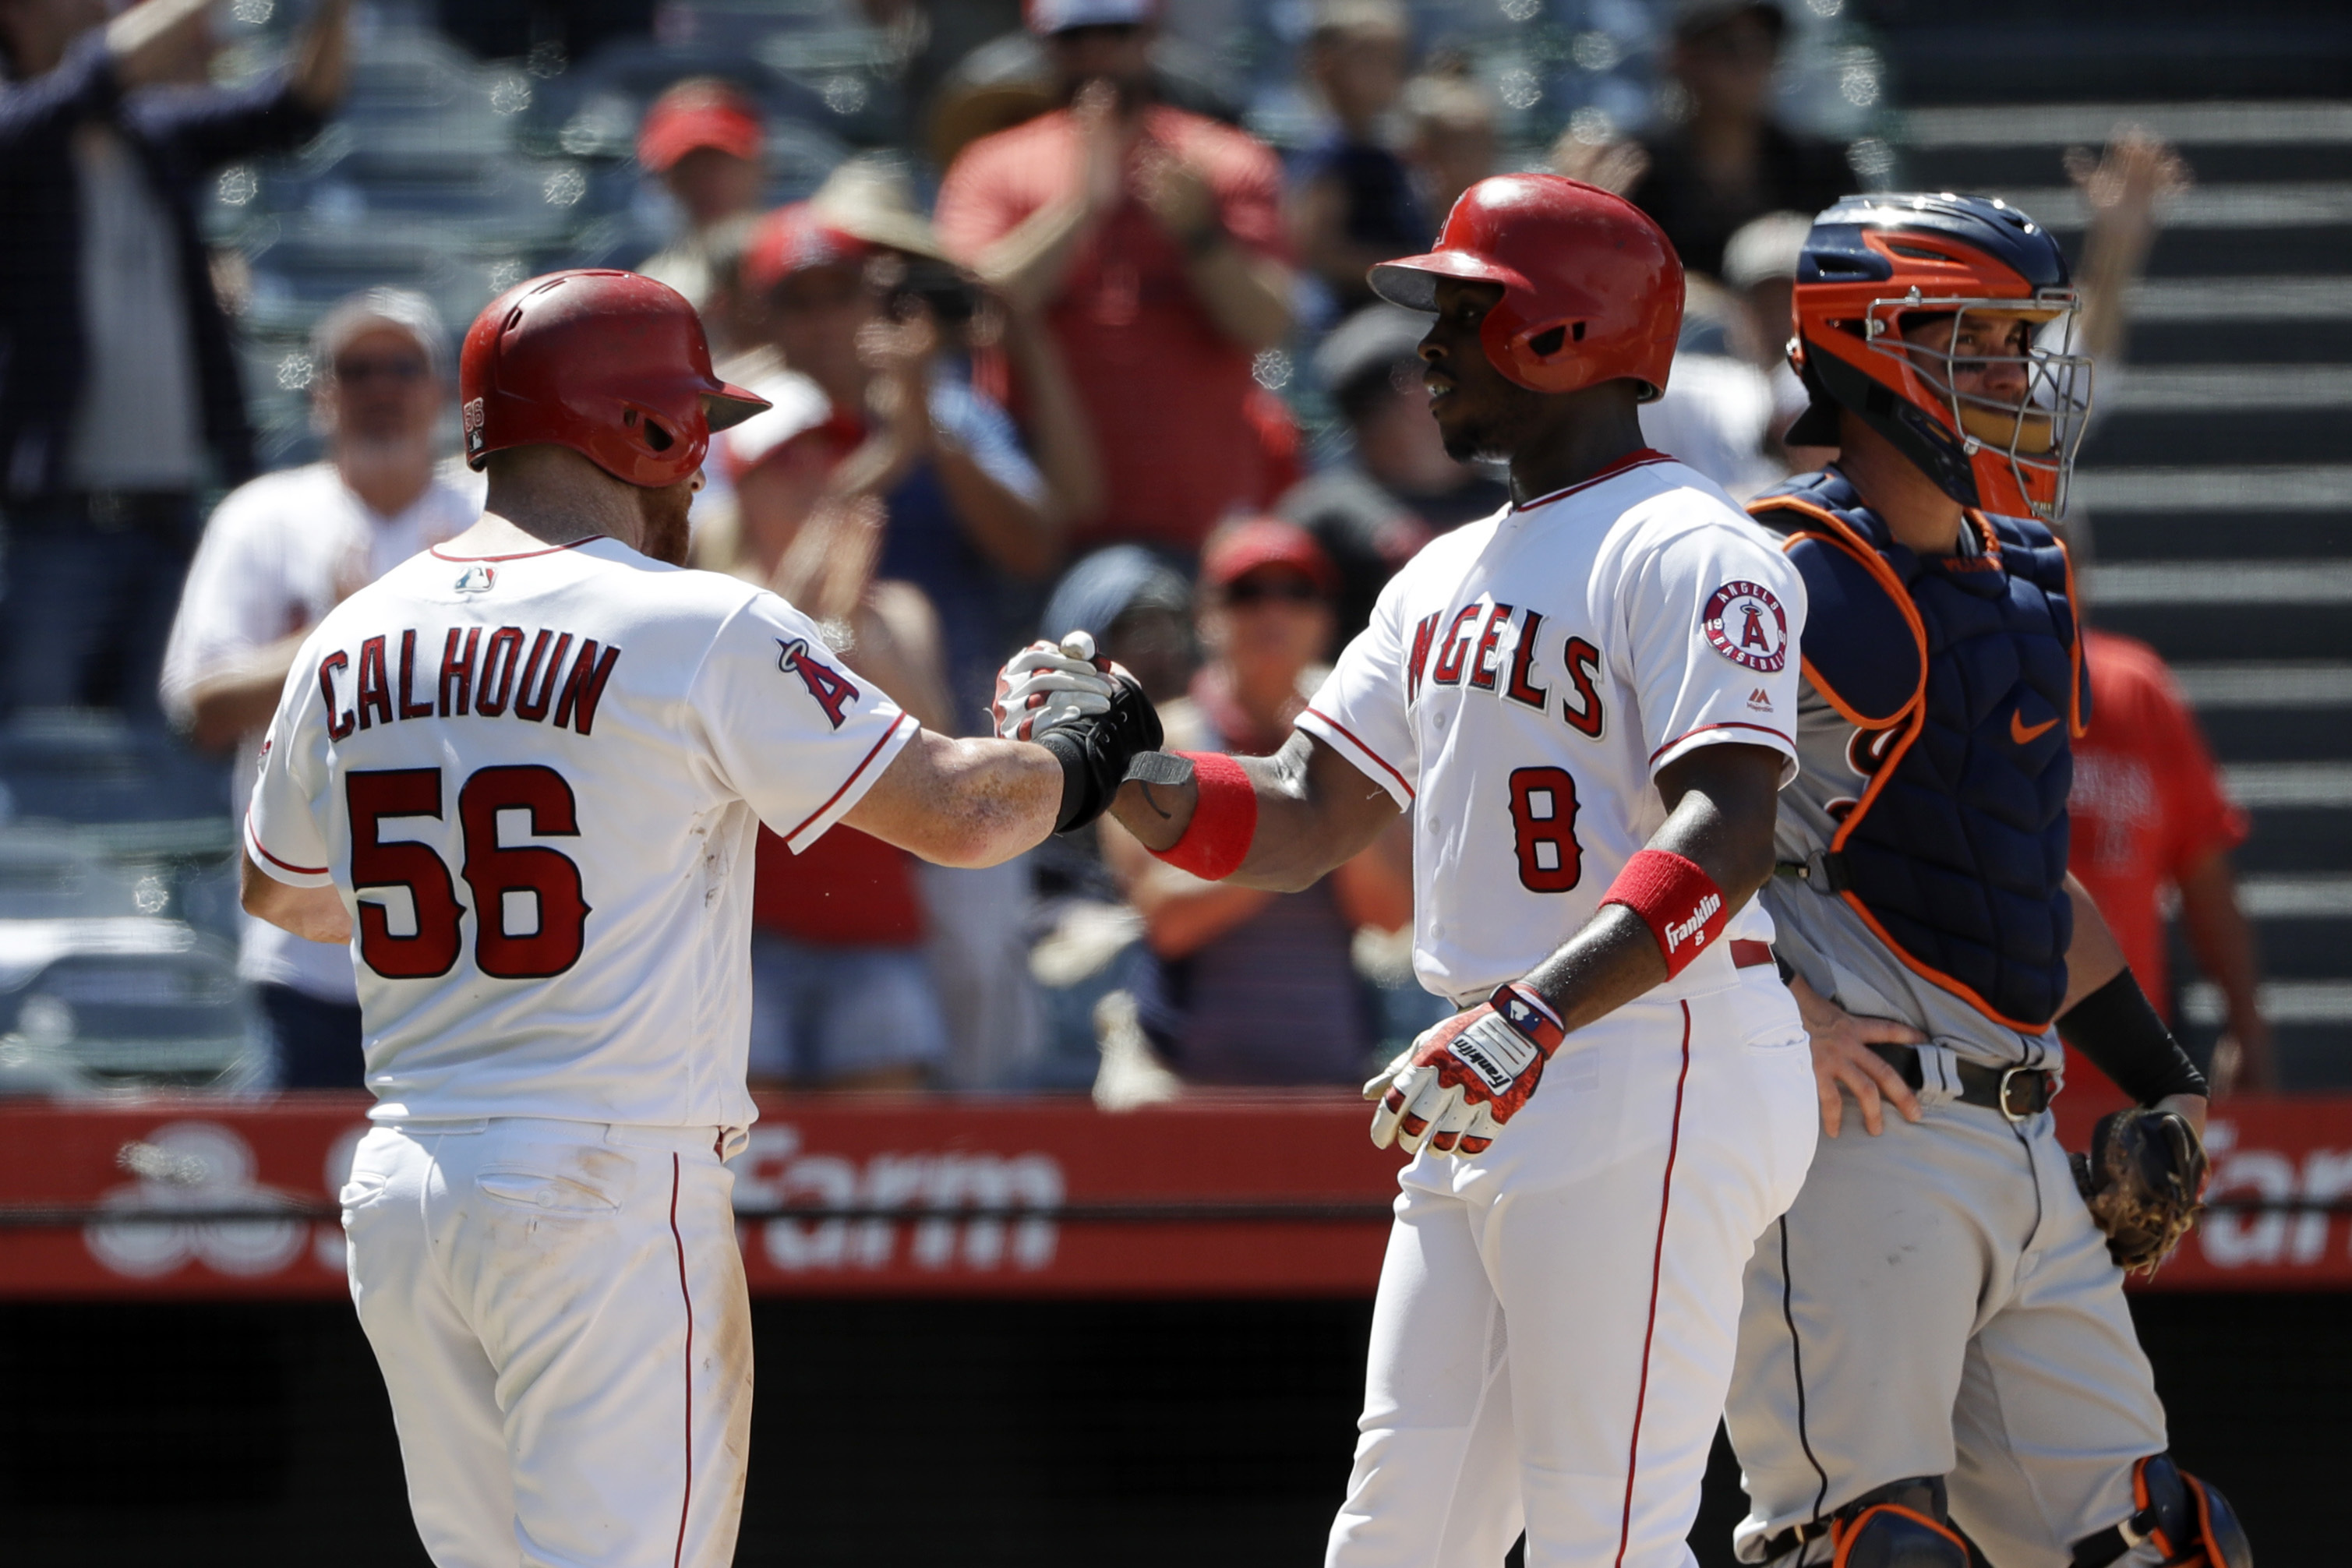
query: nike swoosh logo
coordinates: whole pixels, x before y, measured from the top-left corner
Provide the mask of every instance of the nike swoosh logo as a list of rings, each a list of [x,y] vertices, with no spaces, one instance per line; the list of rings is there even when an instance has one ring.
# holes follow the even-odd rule
[[[2021,712],[2012,711],[2010,729],[2012,740],[2020,746],[2026,745],[2055,726],[2058,721],[2055,718],[2030,727],[2022,724]]]

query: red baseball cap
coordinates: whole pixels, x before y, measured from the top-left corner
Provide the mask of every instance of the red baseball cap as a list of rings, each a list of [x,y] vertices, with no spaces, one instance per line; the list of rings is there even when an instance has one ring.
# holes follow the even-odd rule
[[[811,202],[799,202],[776,209],[757,221],[748,237],[740,268],[743,283],[753,294],[764,294],[792,274],[816,267],[860,263],[874,247],[825,220]]]
[[[1155,0],[1024,0],[1024,19],[1031,33],[1045,37],[1078,27],[1106,26],[1136,26],[1153,22],[1158,9]]]
[[[693,150],[709,147],[751,162],[760,159],[763,139],[761,119],[756,104],[738,88],[719,79],[697,78],[672,86],[649,107],[641,126],[636,153],[641,167],[655,174],[665,173]]]
[[[1327,595],[1339,588],[1338,573],[1327,552],[1309,532],[1293,523],[1271,516],[1254,518],[1223,526],[1213,533],[1204,547],[1202,558],[1202,582],[1211,587],[1223,589],[1253,572],[1273,565],[1294,569],[1313,581]]]

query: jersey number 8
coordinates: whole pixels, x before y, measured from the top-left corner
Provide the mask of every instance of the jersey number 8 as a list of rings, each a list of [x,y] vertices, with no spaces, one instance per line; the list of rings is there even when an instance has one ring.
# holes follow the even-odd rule
[[[499,814],[509,810],[527,812],[532,837],[578,837],[574,795],[562,775],[543,765],[516,765],[482,768],[465,781],[457,803],[465,849],[461,874],[468,886],[479,924],[474,960],[483,973],[500,979],[541,979],[562,973],[578,961],[583,947],[587,904],[577,863],[558,850],[541,846],[505,847],[499,842]],[[464,909],[442,857],[423,842],[381,840],[383,817],[443,816],[440,768],[355,771],[346,775],[346,798],[352,837],[352,876],[354,890],[397,888],[408,891],[415,915],[414,935],[394,935],[385,904],[362,900],[358,907],[361,956],[380,976],[399,979],[434,978],[447,973],[459,957]],[[523,935],[509,934],[509,895],[522,894],[536,905],[535,929]]]
[[[1552,893],[1571,890],[1581,881],[1581,849],[1572,831],[1579,806],[1573,777],[1565,770],[1551,766],[1517,768],[1509,776],[1512,823],[1520,881],[1530,891]]]

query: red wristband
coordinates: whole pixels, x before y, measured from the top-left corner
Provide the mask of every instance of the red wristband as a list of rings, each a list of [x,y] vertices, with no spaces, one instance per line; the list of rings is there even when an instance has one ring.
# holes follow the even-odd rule
[[[1204,879],[1222,880],[1240,868],[1255,837],[1258,810],[1254,787],[1238,762],[1227,753],[1174,752],[1193,765],[1197,796],[1195,809],[1183,835],[1170,848],[1152,851],[1161,860]]]
[[[1680,973],[1721,934],[1727,922],[1727,900],[1707,872],[1694,861],[1667,850],[1644,849],[1633,856],[1602,898],[1601,905],[1620,904],[1630,909],[1648,925],[1666,962],[1669,980]]]

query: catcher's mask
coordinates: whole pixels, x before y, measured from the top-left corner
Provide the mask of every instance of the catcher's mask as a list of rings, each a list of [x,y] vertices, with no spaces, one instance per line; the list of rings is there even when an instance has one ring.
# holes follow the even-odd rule
[[[1793,293],[1790,360],[1813,398],[1787,437],[1791,445],[1837,446],[1836,408],[1851,409],[1962,505],[2053,521],[2064,511],[2069,478],[2091,406],[2091,361],[2075,348],[2074,325],[2081,306],[2062,253],[2045,230],[1999,199],[1945,194],[1850,196],[1820,215],[1807,237]],[[2000,328],[2021,319],[2032,329],[2022,353],[1960,353],[1953,350],[1988,323]],[[1903,330],[1922,317],[1950,317],[1952,334],[1940,350],[1911,342]],[[2002,392],[1986,390],[1987,374],[2007,365],[2021,372]]]

